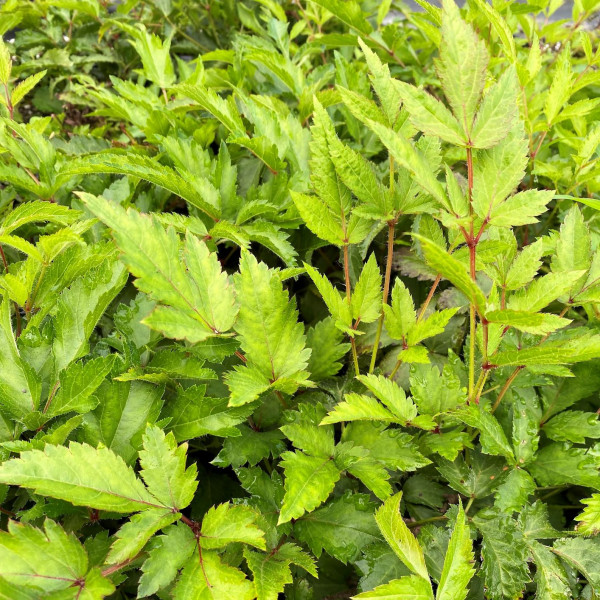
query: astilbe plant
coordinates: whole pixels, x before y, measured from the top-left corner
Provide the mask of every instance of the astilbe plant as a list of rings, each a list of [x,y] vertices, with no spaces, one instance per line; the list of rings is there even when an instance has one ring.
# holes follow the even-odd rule
[[[573,27],[538,23],[524,9],[550,16],[556,6],[491,6],[476,0],[463,13],[449,0],[385,25],[392,2],[382,2],[375,13],[352,1],[279,2],[237,3],[127,2],[110,15],[98,2],[7,3],[2,34],[21,24],[13,43],[21,58],[0,45],[3,114],[0,129],[0,250],[2,261],[0,319],[0,597],[13,600],[129,598],[259,600],[326,598],[472,600],[596,598],[600,590],[600,466],[598,408],[600,340],[597,323],[600,288],[598,205],[597,51],[593,34],[576,32],[597,7],[592,1],[575,5]],[[74,107],[94,107],[84,121],[70,123],[54,96]],[[558,55],[539,41],[562,42]],[[97,35],[112,41],[98,48]]]

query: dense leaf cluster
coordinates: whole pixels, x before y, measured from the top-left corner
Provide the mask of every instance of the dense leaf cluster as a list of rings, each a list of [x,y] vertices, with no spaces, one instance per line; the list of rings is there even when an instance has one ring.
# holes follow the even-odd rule
[[[551,20],[561,1],[536,0],[533,4],[469,1],[463,10],[448,0],[441,7],[419,0],[420,12],[388,0],[192,1],[6,0],[0,7],[0,430],[0,599],[316,600],[330,598],[442,600],[591,599],[600,596],[600,253],[600,99],[600,46],[586,24],[600,5],[599,0],[576,0],[570,23]]]

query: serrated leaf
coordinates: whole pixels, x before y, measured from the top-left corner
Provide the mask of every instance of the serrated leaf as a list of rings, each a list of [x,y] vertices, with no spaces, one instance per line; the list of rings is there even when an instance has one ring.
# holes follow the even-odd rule
[[[543,430],[547,437],[556,441],[567,441],[577,443],[585,443],[586,438],[600,439],[600,423],[597,412],[586,412],[574,410],[569,410],[561,413],[555,416],[543,425]]]
[[[461,18],[459,9],[453,0],[445,0],[443,4],[442,19],[442,43],[440,47],[440,57],[437,68],[444,92],[463,131],[463,139],[472,139],[471,134],[475,112],[480,100],[484,85],[488,56],[487,50],[483,41],[479,39],[472,27]]]
[[[376,511],[375,516],[378,525],[384,537],[392,549],[400,559],[412,572],[428,581],[429,577],[422,549],[402,518],[399,509],[402,496],[402,492],[400,492],[390,498]]]
[[[438,137],[452,144],[463,146],[467,145],[467,136],[456,118],[446,107],[443,103],[424,91],[401,81],[393,80],[410,116],[411,123],[419,130],[428,135]],[[382,140],[387,147],[386,142]]]
[[[324,551],[344,563],[356,560],[363,548],[380,539],[379,532],[374,517],[375,504],[369,501],[368,495],[360,494],[347,494],[341,497],[336,498],[326,505],[313,511],[297,520],[294,525],[294,532],[300,541],[306,543],[314,554],[319,558]]]
[[[37,596],[50,594],[66,598],[70,587],[77,586],[80,590],[80,597],[88,599],[105,597],[113,592],[115,588],[111,582],[103,577],[97,569],[90,569],[87,553],[73,534],[67,534],[59,525],[48,519],[44,522],[44,531],[25,524],[9,521],[8,530],[0,532],[0,578],[21,589],[31,589]]]
[[[177,447],[173,432],[166,435],[159,427],[150,425],[146,428],[143,438],[143,449],[139,454],[141,469],[140,473],[150,493],[164,505],[177,512],[189,505],[193,498],[198,484],[196,480],[197,469],[195,463],[186,469],[186,458],[187,444],[183,444]]]
[[[31,90],[32,91],[43,78],[47,72],[45,69],[39,72],[34,74],[19,82],[17,86],[12,90],[11,97],[11,103],[13,107],[17,106]]]
[[[235,327],[240,338],[241,348],[246,358],[245,366],[239,371],[256,370],[269,385],[279,382],[289,382],[289,394],[293,392],[308,379],[308,374],[305,370],[310,354],[310,349],[305,348],[305,337],[302,325],[297,322],[297,310],[294,303],[289,298],[274,270],[269,269],[264,263],[259,263],[253,255],[245,252],[240,263],[240,273],[234,276],[237,295],[244,298]],[[231,400],[232,406],[253,401],[260,394],[255,392],[247,394],[236,400]],[[228,382],[230,389],[234,394],[237,380],[229,377]]]
[[[220,211],[220,198],[216,189],[206,179],[190,176],[184,178],[175,170],[140,154],[107,151],[101,153],[82,156],[66,163],[61,175],[66,176],[103,173],[123,174],[142,179],[167,190],[185,200],[214,219],[218,218]]]
[[[540,486],[548,486],[569,484],[589,487],[600,490],[600,476],[597,463],[594,457],[588,454],[584,448],[578,448],[554,442],[539,450],[534,461],[529,466],[529,470]]]
[[[192,598],[196,600],[253,600],[255,593],[253,585],[240,570],[223,562],[217,553],[209,551],[203,551],[201,555],[188,559],[173,592],[173,600],[187,600]]]
[[[567,575],[563,566],[557,557],[545,546],[537,542],[530,543],[530,548],[536,567],[535,580],[537,587],[536,600],[565,600],[572,597],[571,590],[568,584]]]
[[[257,600],[276,600],[286,585],[293,582],[290,565],[295,564],[306,569],[316,577],[316,570],[312,559],[297,546],[288,542],[266,554],[261,554],[245,549],[244,556],[253,575],[257,596]]]
[[[233,325],[237,312],[233,289],[218,261],[216,254],[210,253],[204,242],[189,233],[183,245],[173,229],[165,230],[157,220],[131,210],[127,211],[102,199],[88,195],[84,198],[88,207],[114,230],[117,242],[124,252],[124,258],[131,272],[137,277],[136,284],[139,289],[147,293],[163,305],[154,310],[145,321],[148,325],[161,331],[167,336],[197,342],[226,333]],[[181,256],[182,260],[173,260],[173,256]]]
[[[499,422],[493,415],[480,405],[476,404],[470,404],[455,413],[456,417],[468,425],[479,430],[479,437],[481,445],[481,451],[486,454],[494,454],[504,456],[510,461],[514,461],[514,453]]]
[[[286,523],[293,519],[297,519],[305,513],[313,510],[325,501],[340,477],[340,473],[331,458],[313,457],[298,451],[283,453],[281,462],[285,475],[285,494],[279,515],[278,524]]]
[[[515,310],[505,309],[501,310],[489,311],[486,315],[486,319],[491,323],[497,323],[512,327],[521,331],[534,334],[541,335],[550,333],[568,325],[571,321],[549,313],[536,313],[523,310]]]
[[[10,303],[3,295],[0,304],[0,412],[15,419],[21,419],[38,407],[41,391],[41,385],[36,374],[26,361],[21,358],[15,339],[11,322]]]
[[[180,515],[168,508],[152,508],[134,515],[115,534],[116,538],[106,559],[107,564],[116,564],[134,558],[142,550],[149,540],[156,532],[172,523],[179,518]]]
[[[449,364],[446,364],[440,374],[439,367],[428,365],[415,366],[410,376],[411,393],[420,413],[435,415],[453,409],[466,402],[466,390],[461,384],[460,380]]]
[[[400,166],[404,167],[421,187],[429,193],[441,206],[447,206],[447,202],[443,188],[432,171],[430,165],[424,156],[418,149],[413,146],[409,140],[404,138],[402,133],[397,133],[391,129],[374,121],[368,121],[366,124],[379,138],[384,145]]]
[[[493,208],[489,214],[489,224],[499,227],[511,227],[529,224],[538,222],[536,217],[545,212],[547,204],[551,201],[554,196],[554,191],[538,190],[527,190],[519,193],[512,196],[505,201]]]
[[[48,400],[45,413],[48,418],[71,412],[86,413],[95,408],[99,401],[93,395],[104,379],[110,372],[114,363],[115,355],[110,355],[106,357],[99,357],[84,363],[80,362],[72,363],[59,376],[60,387],[54,398]]]
[[[428,263],[433,269],[447,279],[462,292],[477,306],[479,310],[484,311],[486,303],[486,298],[476,283],[472,281],[464,265],[445,250],[429,240],[418,234],[413,234],[421,245]]]
[[[47,445],[43,451],[33,450],[21,454],[20,458],[12,459],[0,465],[0,481],[32,489],[38,494],[61,499],[76,505],[117,512],[128,513],[153,508],[162,508],[161,503],[150,494],[145,487],[123,460],[107,448],[96,449],[88,445],[71,442],[69,447]]]
[[[521,596],[530,577],[527,565],[528,549],[522,534],[517,528],[515,522],[509,518],[504,518],[482,523],[478,525],[483,535],[482,554],[483,561],[482,572],[490,600],[503,600],[507,598],[517,598]]]
[[[84,438],[86,442],[94,446],[101,444],[106,446],[130,464],[134,462],[142,445],[142,436],[148,423],[154,423],[158,419],[163,402],[162,397],[164,389],[161,385],[134,381],[129,382],[111,381],[104,380],[98,391],[98,397],[102,399],[100,405],[92,412],[85,415]]]
[[[174,434],[178,442],[199,437],[209,434],[222,437],[238,436],[239,432],[236,425],[243,422],[252,411],[252,407],[229,407],[227,398],[214,398],[205,396],[206,386],[193,386],[179,392],[177,397],[166,406],[162,415],[170,419],[166,429]]]
[[[388,583],[381,585],[370,591],[362,593],[352,597],[354,600],[432,600],[433,596],[431,585],[425,580],[418,576],[412,575],[393,580]]]
[[[536,489],[536,485],[530,474],[525,470],[518,468],[514,468],[509,473],[505,480],[500,484],[494,493],[496,498],[495,505],[502,511],[508,514],[515,512],[520,512],[527,501],[530,495],[534,493]]]
[[[200,85],[180,84],[174,89],[183,95],[191,99],[211,114],[225,126],[228,131],[236,137],[245,136],[246,130],[243,122],[232,97],[228,100],[224,100],[211,89]]]
[[[590,584],[596,594],[600,589],[600,539],[596,537],[588,539],[580,537],[576,538],[556,540],[552,551],[562,559],[568,562],[580,572]]]
[[[584,535],[595,535],[600,532],[600,494],[593,494],[590,498],[581,500],[582,503],[586,505],[586,507],[581,514],[575,517],[575,520],[579,521],[577,528],[578,532]]]
[[[309,329],[307,333],[307,339],[306,344],[311,350],[311,354],[307,368],[311,375],[311,380],[318,381],[336,375],[342,367],[343,363],[339,361],[347,354],[350,349],[350,345],[343,342],[344,337],[342,332],[336,327],[333,319],[328,317]]]
[[[382,304],[381,293],[382,277],[374,254],[372,254],[364,266],[362,270],[352,294],[351,303],[352,316],[354,320],[359,320],[365,323],[370,323],[378,319],[381,313],[381,308]]]
[[[255,524],[258,515],[248,507],[240,505],[232,505],[226,503],[212,508],[206,513],[203,519],[199,542],[203,549],[213,549],[222,548],[231,543],[240,542],[264,550],[266,549],[264,536],[264,532]]]
[[[315,3],[328,10],[349,27],[354,29],[366,35],[371,34],[372,28],[368,21],[366,20],[359,3],[355,0],[344,2],[337,0],[315,0]]]
[[[138,597],[144,597],[149,596],[170,584],[175,578],[179,570],[197,547],[196,541],[190,528],[183,524],[171,526],[165,529],[163,534],[154,538],[156,544],[148,551],[148,555],[141,567],[142,573],[138,589]]]
[[[475,571],[473,567],[474,557],[470,532],[462,505],[460,505],[446,554],[440,580],[436,594],[436,600],[464,600],[468,591],[467,587]]]
[[[76,280],[70,287],[62,292],[57,301],[54,318],[54,327],[55,333],[52,346],[52,352],[55,362],[54,371],[57,375],[73,361],[87,353],[89,338],[98,321],[109,305],[125,284],[127,276],[124,266],[118,262],[112,260],[106,262],[101,266]]]

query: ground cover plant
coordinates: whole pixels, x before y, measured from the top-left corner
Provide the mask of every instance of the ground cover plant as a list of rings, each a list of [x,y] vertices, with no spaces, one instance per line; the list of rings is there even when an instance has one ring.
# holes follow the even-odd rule
[[[450,0],[441,7],[419,1],[419,12],[393,2],[130,0],[117,4],[86,0],[8,0],[0,6],[0,291],[0,598],[9,600],[130,598],[248,600],[361,598],[435,600],[591,599],[600,596],[600,326],[600,165],[600,77],[594,0],[577,0],[569,20],[554,19],[561,2],[540,0],[529,4],[472,0],[461,10]]]

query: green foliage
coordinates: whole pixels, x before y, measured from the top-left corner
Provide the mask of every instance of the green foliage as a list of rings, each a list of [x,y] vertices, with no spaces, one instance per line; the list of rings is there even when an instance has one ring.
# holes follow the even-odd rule
[[[559,2],[434,4],[418,0],[419,11],[394,2],[250,0],[124,2],[13,0],[0,5],[0,600],[136,598],[239,600],[319,600],[329,598],[444,600],[587,600],[600,595],[600,404],[600,290],[599,43],[591,18],[600,6],[594,1],[577,1],[568,20]]]

